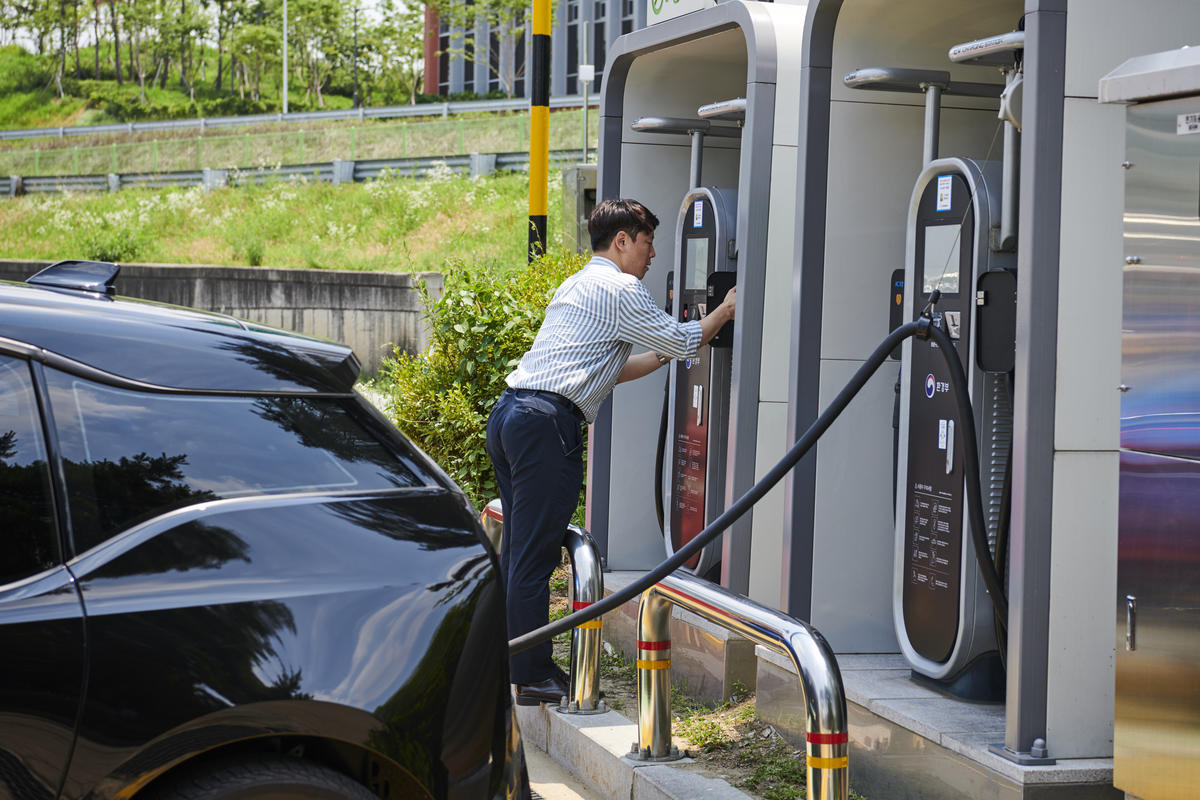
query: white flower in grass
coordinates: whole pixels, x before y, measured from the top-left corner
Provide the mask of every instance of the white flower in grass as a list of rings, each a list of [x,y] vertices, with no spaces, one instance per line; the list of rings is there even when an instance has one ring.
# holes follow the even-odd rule
[[[425,173],[426,179],[434,183],[443,183],[448,181],[453,178],[454,172],[445,161],[437,161]]]

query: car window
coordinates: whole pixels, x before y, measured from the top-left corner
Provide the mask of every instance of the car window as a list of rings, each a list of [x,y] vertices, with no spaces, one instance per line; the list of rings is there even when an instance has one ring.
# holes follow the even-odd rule
[[[53,566],[58,560],[50,477],[40,420],[28,364],[22,360],[0,356],[0,549],[0,584],[32,575]]]
[[[76,552],[80,552],[141,521],[179,507],[209,500],[257,494],[313,490],[335,491],[424,486],[416,474],[352,417],[343,401],[300,397],[221,397],[148,393],[114,388],[53,370],[45,371],[65,470]]]

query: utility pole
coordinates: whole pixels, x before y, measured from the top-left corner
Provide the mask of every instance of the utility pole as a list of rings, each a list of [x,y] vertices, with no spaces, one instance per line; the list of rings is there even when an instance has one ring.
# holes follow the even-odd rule
[[[549,102],[551,26],[550,0],[533,0],[530,125],[529,210],[529,247],[528,254],[530,263],[546,251],[547,238]]]
[[[354,27],[353,50],[353,108],[357,108],[360,106],[358,76],[358,59],[357,55],[358,47],[358,17],[359,9],[356,5],[353,11]]]
[[[282,75],[282,110],[284,114],[288,114],[288,21],[287,0],[283,0],[283,46]]]

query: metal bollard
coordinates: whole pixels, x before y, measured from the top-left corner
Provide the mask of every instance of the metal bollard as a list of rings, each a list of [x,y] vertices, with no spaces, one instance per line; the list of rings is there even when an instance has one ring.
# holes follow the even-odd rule
[[[606,704],[599,699],[599,664],[602,645],[602,620],[596,619],[581,624],[572,631],[570,653],[569,694],[564,703],[555,709],[563,713],[595,714],[607,712]],[[569,597],[573,611],[581,610],[603,598],[603,576],[600,555],[594,540],[586,530],[576,525],[569,525],[564,533],[563,546],[567,551],[571,569],[572,582]],[[503,537],[503,508],[499,498],[489,502],[479,517],[485,533],[495,550],[499,552]]]
[[[672,602],[652,588],[643,592],[639,606],[636,648],[638,723],[639,741],[632,746],[630,757],[644,761],[667,761],[676,760],[685,756],[671,742],[671,690],[670,671],[671,655],[670,622]]]
[[[697,577],[676,572],[643,593],[639,609],[638,636],[638,738],[630,758],[646,761],[664,761],[680,757],[671,742],[670,687],[670,606],[677,605],[750,640],[788,656],[795,665],[806,710],[806,758],[808,797],[812,800],[846,800],[849,796],[848,763],[848,732],[845,694],[837,662],[829,645],[818,632],[806,624],[776,610],[765,607]]]
[[[570,690],[567,704],[556,709],[564,713],[602,713],[607,711],[605,703],[599,699],[599,664],[602,646],[602,619],[598,618],[578,624],[571,633]],[[590,534],[579,526],[569,525],[563,542],[571,564],[572,583],[570,597],[572,612],[584,609],[603,598],[603,577],[598,549]]]

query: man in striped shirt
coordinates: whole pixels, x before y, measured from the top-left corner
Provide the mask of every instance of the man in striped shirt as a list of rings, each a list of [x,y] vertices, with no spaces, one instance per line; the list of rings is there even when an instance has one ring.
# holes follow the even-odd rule
[[[581,424],[592,423],[615,384],[648,375],[671,359],[691,357],[735,316],[736,288],[702,319],[680,323],[659,307],[641,282],[655,254],[653,242],[658,220],[643,204],[632,200],[605,200],[597,205],[588,222],[594,256],[584,268],[567,279],[555,293],[533,345],[507,379],[508,388],[497,402],[488,421],[486,446],[493,463],[504,513],[501,565],[506,578],[508,633],[510,639],[547,624],[549,605],[548,578],[559,561],[564,532],[578,504],[583,475]],[[517,686],[517,704],[555,703],[569,691],[565,674],[552,661],[549,641],[511,657],[510,678]],[[634,345],[647,350],[631,356]]]

